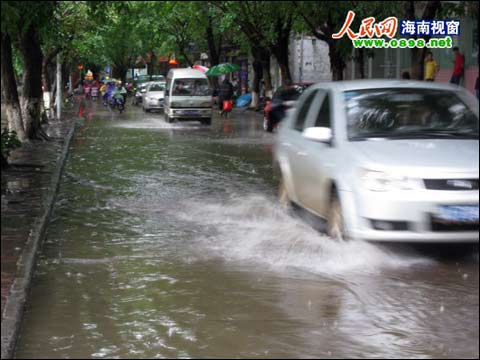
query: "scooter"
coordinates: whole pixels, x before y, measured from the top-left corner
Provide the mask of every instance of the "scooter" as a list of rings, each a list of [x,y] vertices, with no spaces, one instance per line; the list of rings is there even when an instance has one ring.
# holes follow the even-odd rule
[[[119,111],[119,113],[122,113],[125,108],[125,101],[123,97],[121,99],[119,98],[114,98],[112,97],[109,102],[111,110],[113,111],[116,107]]]

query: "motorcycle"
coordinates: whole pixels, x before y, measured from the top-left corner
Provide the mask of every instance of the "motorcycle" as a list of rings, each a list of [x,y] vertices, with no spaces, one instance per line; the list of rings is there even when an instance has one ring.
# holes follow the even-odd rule
[[[119,111],[119,113],[122,113],[124,111],[125,107],[125,101],[124,97],[120,98],[116,98],[112,97],[109,102],[110,108],[113,112],[116,109],[120,110]]]

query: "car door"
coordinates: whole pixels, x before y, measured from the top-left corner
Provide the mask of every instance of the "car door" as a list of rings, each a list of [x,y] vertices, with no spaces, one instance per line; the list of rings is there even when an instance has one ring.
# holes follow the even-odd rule
[[[303,182],[303,174],[305,171],[304,155],[302,151],[302,144],[303,138],[302,133],[306,122],[307,122],[311,108],[317,94],[317,90],[314,90],[306,94],[305,98],[300,102],[294,116],[293,121],[287,131],[288,133],[281,145],[288,158],[289,169],[294,193],[294,200],[295,200],[302,204]]]
[[[330,173],[329,168],[333,165],[335,154],[335,149],[334,142],[329,143],[325,143],[308,139],[302,136],[301,140],[298,146],[299,161],[302,165],[302,185],[299,194],[303,205],[314,213],[323,217],[327,217],[330,186]],[[319,127],[330,128],[333,135],[332,120],[332,96],[328,90],[319,90],[306,122],[304,128],[313,127]]]

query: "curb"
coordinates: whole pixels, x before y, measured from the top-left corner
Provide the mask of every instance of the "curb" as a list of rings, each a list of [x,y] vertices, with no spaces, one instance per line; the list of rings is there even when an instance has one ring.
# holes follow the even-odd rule
[[[44,214],[35,219],[23,252],[17,264],[18,274],[13,283],[10,290],[10,294],[6,301],[1,324],[1,359],[9,359],[13,358],[17,339],[22,322],[25,305],[27,300],[35,265],[36,254],[40,244],[43,240],[49,219],[53,209],[62,174],[73,136],[79,123],[74,120],[65,140],[61,154],[57,161],[57,166],[53,173],[50,185],[43,202]]]

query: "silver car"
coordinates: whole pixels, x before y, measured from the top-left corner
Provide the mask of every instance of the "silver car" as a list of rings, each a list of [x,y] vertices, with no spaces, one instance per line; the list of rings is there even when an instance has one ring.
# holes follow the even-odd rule
[[[329,235],[338,239],[348,238],[372,241],[429,242],[479,242],[479,117],[478,100],[461,88],[449,85],[403,80],[364,80],[317,84],[306,91],[280,127],[274,151],[274,162],[280,174],[279,196],[283,204],[293,203],[326,220]]]
[[[163,82],[151,82],[147,85],[143,94],[142,105],[143,110],[146,112],[153,110],[164,110],[164,102],[165,90],[166,82],[162,81]]]

